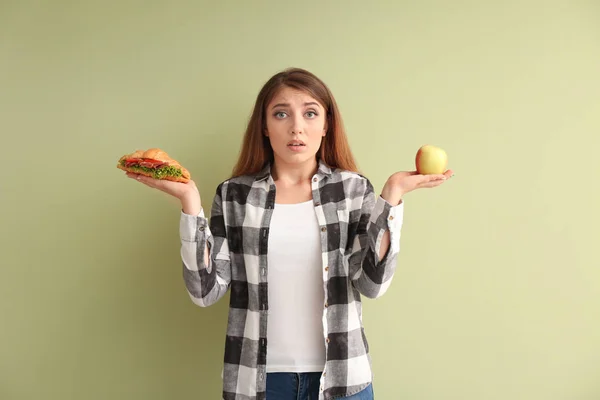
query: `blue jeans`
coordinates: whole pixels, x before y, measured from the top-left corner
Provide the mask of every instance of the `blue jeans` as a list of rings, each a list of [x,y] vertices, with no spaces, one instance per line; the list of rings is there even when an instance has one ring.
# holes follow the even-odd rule
[[[317,372],[311,373],[268,373],[266,385],[266,400],[318,400],[319,396],[320,381],[321,373]],[[360,392],[349,397],[340,398],[346,400],[374,400],[372,384],[368,387]]]

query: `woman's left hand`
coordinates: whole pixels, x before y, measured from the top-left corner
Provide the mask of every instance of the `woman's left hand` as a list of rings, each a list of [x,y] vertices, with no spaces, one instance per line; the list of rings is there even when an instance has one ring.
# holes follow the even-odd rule
[[[439,186],[454,175],[453,170],[448,170],[442,174],[423,175],[415,171],[405,171],[397,172],[389,177],[382,191],[381,196],[387,201],[393,204],[398,204],[404,195],[416,189],[425,188],[431,188]]]

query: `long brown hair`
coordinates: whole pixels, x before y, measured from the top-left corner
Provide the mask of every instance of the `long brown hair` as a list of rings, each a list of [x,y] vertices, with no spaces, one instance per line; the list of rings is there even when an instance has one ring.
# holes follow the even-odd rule
[[[322,160],[329,166],[355,172],[359,172],[348,142],[339,110],[333,95],[327,86],[320,79],[310,72],[300,68],[289,68],[274,75],[264,84],[257,97],[252,114],[247,126],[238,160],[232,171],[232,177],[257,173],[264,167],[267,162],[272,162],[274,158],[273,150],[267,137],[263,134],[266,129],[266,108],[276,94],[281,88],[286,87],[304,91],[323,105],[325,109],[327,121],[327,131],[316,157]]]

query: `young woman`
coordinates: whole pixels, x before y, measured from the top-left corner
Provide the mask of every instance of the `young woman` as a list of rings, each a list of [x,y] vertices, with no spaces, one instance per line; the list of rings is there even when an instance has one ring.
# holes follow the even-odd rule
[[[224,359],[222,396],[224,400],[373,399],[371,359],[362,321],[361,295],[374,299],[384,294],[390,285],[396,267],[403,213],[403,196],[414,189],[437,187],[453,174],[451,170],[441,175],[420,175],[415,172],[397,172],[391,175],[377,197],[369,180],[359,173],[349,147],[336,101],[327,86],[312,73],[301,69],[288,69],[273,76],[260,91],[244,137],[240,156],[231,177],[217,186],[209,220],[204,214],[199,193],[194,182],[180,183],[127,174],[143,183],[181,200],[180,233],[184,280],[192,301],[202,307],[213,305],[231,289]]]

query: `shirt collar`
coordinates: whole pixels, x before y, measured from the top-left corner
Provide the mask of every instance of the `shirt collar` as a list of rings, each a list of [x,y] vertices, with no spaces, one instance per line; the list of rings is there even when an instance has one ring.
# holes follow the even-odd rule
[[[325,162],[318,158],[318,167],[316,175],[320,177],[332,175],[332,169]],[[267,179],[271,174],[271,166],[272,162],[267,162],[261,171],[257,173],[255,177],[255,181],[261,181]]]

